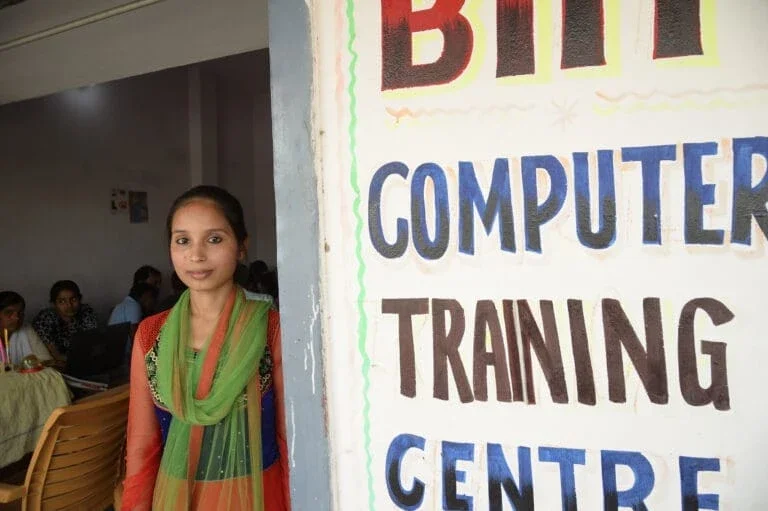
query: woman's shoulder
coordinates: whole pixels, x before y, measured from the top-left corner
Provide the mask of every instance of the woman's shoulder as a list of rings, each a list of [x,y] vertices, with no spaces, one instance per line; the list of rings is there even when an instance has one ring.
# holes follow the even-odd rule
[[[280,315],[278,310],[273,307],[269,310],[268,317],[269,324],[270,328],[279,328],[280,324]]]
[[[95,311],[91,305],[87,304],[81,304],[78,312],[83,316],[94,316],[96,315]]]
[[[24,335],[36,335],[36,333],[34,329],[30,324],[24,323],[18,330],[16,333]]]
[[[139,329],[152,329],[156,328],[159,333],[159,328],[164,324],[167,318],[171,311],[171,309],[169,309],[150,316],[141,321],[139,325]]]
[[[46,323],[54,321],[58,319],[56,311],[52,307],[48,307],[39,311],[35,317],[33,321],[34,324]]]
[[[268,318],[270,328],[279,325],[279,313],[275,306],[273,298],[270,295],[258,293],[243,289],[247,300],[260,302],[269,305]]]
[[[35,317],[38,318],[48,317],[49,316],[56,315],[56,312],[53,307],[45,307],[39,311]]]
[[[39,339],[39,336],[31,325],[25,323],[12,335],[21,338],[30,338]]]
[[[140,343],[145,353],[147,353],[152,347],[156,341],[160,331],[166,320],[171,310],[167,310],[148,317],[140,322],[136,334],[135,341]]]
[[[257,301],[264,302],[269,304],[273,304],[273,299],[270,295],[262,293],[253,292],[243,288],[244,293],[247,300],[252,301]]]

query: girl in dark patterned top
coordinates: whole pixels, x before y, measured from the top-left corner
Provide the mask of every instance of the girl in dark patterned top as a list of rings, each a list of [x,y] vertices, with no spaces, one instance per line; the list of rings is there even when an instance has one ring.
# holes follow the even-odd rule
[[[79,332],[98,328],[98,322],[94,311],[89,305],[81,303],[82,295],[78,286],[75,282],[68,280],[55,282],[50,291],[50,300],[52,307],[42,310],[33,321],[33,327],[48,348],[55,359],[64,360],[70,347],[71,338]]]

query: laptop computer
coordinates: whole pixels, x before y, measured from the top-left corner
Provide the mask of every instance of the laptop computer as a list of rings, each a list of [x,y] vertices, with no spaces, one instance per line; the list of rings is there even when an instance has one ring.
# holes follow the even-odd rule
[[[109,383],[103,379],[109,379],[109,373],[125,364],[126,345],[130,338],[130,323],[117,324],[102,328],[80,332],[73,336],[67,356],[67,361],[64,373],[73,377]]]

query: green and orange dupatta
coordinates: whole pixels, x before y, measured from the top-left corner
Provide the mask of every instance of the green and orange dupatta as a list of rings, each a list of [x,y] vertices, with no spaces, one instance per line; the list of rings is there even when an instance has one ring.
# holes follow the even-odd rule
[[[196,356],[189,348],[190,322],[189,291],[185,292],[171,311],[160,333],[157,364],[157,392],[173,416],[164,449],[154,491],[153,510],[214,509],[263,510],[261,416],[261,392],[258,374],[260,360],[264,355],[267,337],[269,303],[247,300],[242,289],[237,287],[229,297],[213,334]]]

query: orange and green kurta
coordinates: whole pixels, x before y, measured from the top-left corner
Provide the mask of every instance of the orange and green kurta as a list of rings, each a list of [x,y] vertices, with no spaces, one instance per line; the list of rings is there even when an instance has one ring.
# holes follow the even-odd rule
[[[163,456],[173,422],[181,419],[173,415],[158,389],[158,358],[162,328],[168,318],[168,312],[155,315],[142,322],[137,332],[132,360],[131,379],[131,396],[128,427],[127,460],[122,510],[151,510],[154,497],[157,505],[157,492],[168,492],[167,480],[188,482],[190,488],[184,488],[184,500],[167,499],[175,503],[163,505],[170,509],[218,509],[245,510],[260,506],[257,500],[262,500],[265,511],[289,510],[287,455],[284,417],[282,411],[282,382],[279,317],[277,311],[271,309],[266,316],[266,344],[253,380],[234,401],[233,412],[218,423],[192,428],[191,438],[194,444],[195,430],[199,436],[197,453],[179,467]],[[249,484],[254,464],[262,471],[262,489],[251,490]],[[260,437],[261,457],[255,461],[249,456],[251,439]],[[190,369],[201,355],[185,346],[184,362]],[[256,416],[247,405],[250,400],[261,401]],[[260,435],[252,435],[251,424],[260,421]],[[157,490],[158,472],[162,475],[163,485]],[[252,492],[262,492],[261,497],[254,500]],[[223,376],[216,373],[211,384]]]

